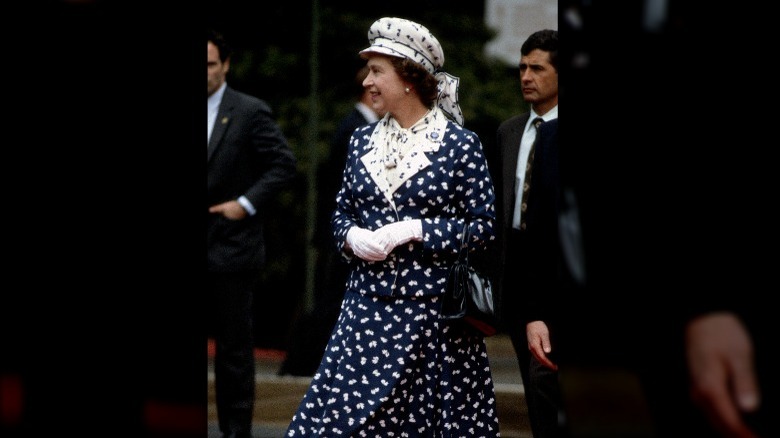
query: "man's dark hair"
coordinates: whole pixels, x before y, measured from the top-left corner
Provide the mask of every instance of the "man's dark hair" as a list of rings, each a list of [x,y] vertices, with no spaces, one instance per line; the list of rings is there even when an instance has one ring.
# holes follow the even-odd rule
[[[521,47],[521,55],[526,56],[533,50],[538,49],[549,53],[551,65],[558,71],[558,31],[556,30],[545,29],[545,30],[536,31],[528,37]]]
[[[230,57],[232,53],[232,48],[222,34],[217,31],[212,29],[207,30],[208,37],[207,41],[212,43],[218,48],[220,60],[224,63]]]

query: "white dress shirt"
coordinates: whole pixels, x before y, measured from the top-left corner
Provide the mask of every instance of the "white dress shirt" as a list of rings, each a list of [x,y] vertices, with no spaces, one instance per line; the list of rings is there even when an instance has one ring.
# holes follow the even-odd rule
[[[207,145],[210,139],[217,116],[220,104],[227,84],[223,82],[219,89],[216,90],[212,95],[208,97],[207,110]]]
[[[521,210],[525,171],[531,147],[536,139],[536,129],[532,123],[539,116],[546,122],[558,118],[558,107],[557,105],[542,116],[535,113],[532,108],[522,136],[516,169],[515,200],[513,214],[512,227],[519,230],[521,222]]]

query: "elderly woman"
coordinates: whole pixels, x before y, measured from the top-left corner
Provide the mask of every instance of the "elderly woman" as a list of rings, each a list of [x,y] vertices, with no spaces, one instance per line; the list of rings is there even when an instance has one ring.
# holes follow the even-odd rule
[[[483,251],[494,238],[494,190],[479,136],[463,127],[463,117],[457,101],[458,78],[440,71],[445,59],[440,43],[424,26],[405,19],[388,17],[375,21],[367,32],[370,46],[360,52],[371,71],[362,84],[371,92],[373,108],[386,116],[353,132],[332,222],[337,248],[351,265],[340,313],[319,367],[285,435],[289,437],[500,437],[492,377],[483,337],[439,317],[450,264],[457,258],[461,233],[469,226],[471,251]]]

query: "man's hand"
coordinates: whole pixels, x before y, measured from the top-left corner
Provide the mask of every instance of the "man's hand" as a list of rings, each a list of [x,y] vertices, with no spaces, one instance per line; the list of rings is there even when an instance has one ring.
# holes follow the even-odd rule
[[[552,351],[550,340],[549,330],[546,324],[542,321],[539,320],[527,323],[526,328],[528,347],[531,352],[541,364],[553,370],[557,370],[558,366],[549,359],[547,355]]]
[[[209,207],[209,212],[212,213],[219,214],[228,219],[235,220],[239,220],[244,219],[247,215],[246,211],[238,201],[232,200],[219,204]]]
[[[727,312],[719,312],[697,317],[690,321],[686,327],[685,336],[686,357],[691,380],[690,392],[694,403],[701,408],[712,424],[724,437],[745,438],[756,438],[757,436],[743,420],[743,414],[757,410],[760,402],[760,396],[754,368],[752,341],[748,332],[737,316]]]

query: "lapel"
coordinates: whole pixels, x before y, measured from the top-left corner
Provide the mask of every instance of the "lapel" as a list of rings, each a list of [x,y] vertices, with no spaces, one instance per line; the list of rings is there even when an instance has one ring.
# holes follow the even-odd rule
[[[231,121],[236,100],[235,97],[234,92],[230,87],[226,87],[218,112],[217,117],[207,149],[208,153],[207,162],[210,160],[218,146],[221,144],[221,141]]]
[[[558,175],[557,128],[557,117],[544,123],[537,134],[537,141],[535,146],[534,161],[532,169],[532,181],[540,181],[543,179],[546,181],[557,181]],[[531,184],[532,191],[536,184]],[[537,175],[540,171],[542,173]]]
[[[378,187],[385,197],[395,208],[389,188],[389,184],[386,182],[384,163],[379,150],[375,141],[377,130],[379,125],[376,126],[369,141],[371,146],[369,152],[363,155],[360,159],[372,180]]]
[[[530,112],[521,115],[516,119],[516,123],[513,124],[507,135],[503,146],[506,150],[502,164],[503,184],[503,205],[505,205],[504,212],[504,223],[511,228],[514,207],[517,164],[522,137],[525,126],[530,116]]]
[[[422,170],[430,166],[431,162],[426,153],[436,153],[442,145],[444,141],[447,121],[442,117],[433,122],[426,132],[424,140],[413,146],[398,164],[398,170],[392,183],[388,182],[383,155],[378,137],[381,130],[381,121],[375,128],[369,140],[369,151],[360,158],[373,182],[377,185],[387,200],[395,207],[393,193],[407,181]]]

